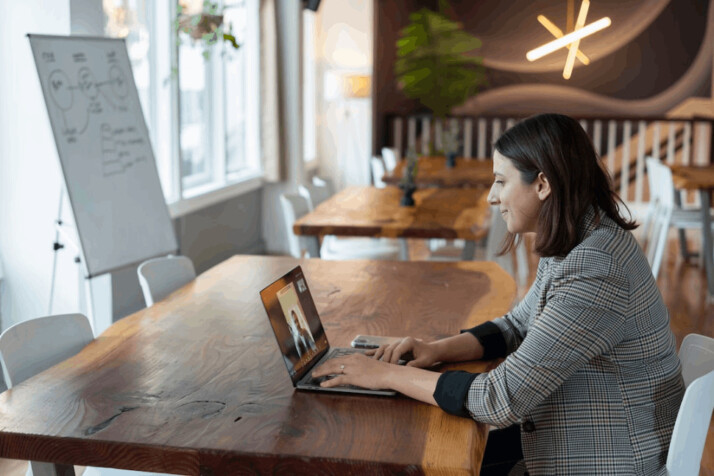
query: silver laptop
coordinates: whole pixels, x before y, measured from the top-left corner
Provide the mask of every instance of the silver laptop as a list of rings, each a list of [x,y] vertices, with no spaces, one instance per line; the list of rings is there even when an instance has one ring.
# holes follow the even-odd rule
[[[328,359],[342,355],[365,352],[361,349],[347,348],[331,348],[328,341],[301,267],[298,266],[259,292],[294,387],[303,390],[390,396],[396,395],[396,391],[386,390],[374,390],[351,386],[340,386],[329,388],[320,387],[320,382],[330,377],[312,378],[312,370]]]

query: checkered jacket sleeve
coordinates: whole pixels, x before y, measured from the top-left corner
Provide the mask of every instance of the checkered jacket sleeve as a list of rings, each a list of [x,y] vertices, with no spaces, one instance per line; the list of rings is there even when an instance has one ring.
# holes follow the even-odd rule
[[[566,380],[595,357],[610,351],[622,338],[629,291],[628,279],[610,255],[596,249],[581,248],[571,253],[565,265],[571,270],[556,278],[549,287],[546,304],[528,329],[527,336],[502,364],[489,373],[479,375],[471,382],[466,408],[474,419],[500,427],[518,423]],[[522,322],[506,315],[498,326],[507,329],[503,334],[510,350],[517,344],[509,338],[511,322]],[[531,301],[538,296],[530,296]]]
[[[465,330],[461,332],[469,332],[478,339],[484,350],[483,360],[489,360],[504,357],[517,349],[525,337],[528,329],[529,318],[535,311],[538,298],[537,288],[532,286],[524,299],[519,302],[510,312],[503,316],[470,329]],[[535,282],[542,278],[543,268],[541,260],[538,267]]]

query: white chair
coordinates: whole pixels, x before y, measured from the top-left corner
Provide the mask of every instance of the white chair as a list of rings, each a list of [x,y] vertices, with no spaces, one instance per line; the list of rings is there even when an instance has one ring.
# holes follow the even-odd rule
[[[196,275],[195,269],[191,260],[184,256],[170,256],[147,260],[140,265],[137,270],[139,280],[147,307],[152,306],[154,303],[163,299],[177,289],[195,279]]]
[[[515,250],[517,270],[514,270],[513,254],[509,252],[499,257],[498,253],[508,232],[506,224],[497,206],[491,206],[491,216],[488,234],[481,248],[481,254],[476,255],[476,259],[482,258],[487,261],[495,261],[518,281],[519,285],[525,285],[527,281],[529,270],[527,251],[522,239]],[[431,243],[443,240],[431,240],[430,247],[431,252],[429,260],[461,260],[461,251],[463,247],[463,240],[456,240],[447,243],[437,248],[432,248]]]
[[[517,280],[520,285],[525,285],[527,281],[529,271],[528,256],[524,241],[522,238],[515,249],[517,270],[514,271],[514,266],[513,253],[510,252],[498,257],[498,253],[508,233],[507,225],[502,215],[498,206],[491,205],[491,216],[489,232],[486,241],[485,260],[490,261],[495,261]]]
[[[319,187],[323,187],[330,196],[335,193],[335,188],[332,180],[328,178],[317,176],[312,176],[312,184]]]
[[[683,230],[690,229],[702,230],[701,208],[681,207],[677,201],[677,194],[672,177],[671,169],[658,159],[649,156],[646,161],[648,180],[650,191],[650,202],[647,214],[642,227],[642,234],[646,239],[652,232],[649,228],[652,222],[657,202],[664,202],[671,205],[672,212],[666,224],[667,228],[675,228],[679,230],[679,237],[681,253],[684,258],[696,256],[696,253],[691,253],[687,250],[686,237]],[[714,215],[711,216],[714,224]]]
[[[79,353],[84,347],[94,340],[93,332],[88,318],[81,314],[66,314],[38,318],[25,321],[10,327],[0,335],[0,358],[7,386],[11,388],[41,372]],[[50,463],[31,461],[27,471],[27,476],[56,476],[55,466]],[[149,474],[104,468],[86,468],[83,475],[90,476],[128,475]]]
[[[696,334],[688,334],[683,340],[678,354],[682,365],[682,373],[685,386],[689,386],[691,382],[711,371],[714,370],[714,338]]]
[[[386,188],[386,183],[382,180],[386,172],[384,163],[380,157],[373,156],[370,160],[373,181],[376,188]]]
[[[360,259],[388,259],[397,260],[399,256],[399,247],[397,241],[368,238],[345,238],[328,235],[324,237],[320,251],[320,258],[331,260]],[[308,237],[294,234],[293,225],[297,219],[311,211],[311,203],[310,198],[299,194],[282,194],[280,197],[286,234],[288,238],[289,251],[293,257],[300,258],[305,254],[309,256]]]
[[[650,205],[643,232],[643,238],[646,255],[651,266],[654,277],[657,278],[667,246],[668,231],[672,227],[683,229],[688,228],[701,229],[700,211],[694,210],[684,210],[676,206],[673,181],[671,169],[657,159],[648,158],[646,163],[648,176],[651,183],[651,190]],[[683,255],[687,249],[682,245]]]
[[[310,199],[311,209],[313,209],[330,197],[333,193],[327,183],[319,179],[318,183],[313,182],[308,184],[298,186],[298,190],[300,194]]]
[[[395,168],[400,159],[399,151],[395,148],[383,147],[381,150],[382,158],[384,162],[384,165],[387,171],[390,172]]]
[[[698,475],[700,471],[701,460],[714,407],[714,338],[693,334],[688,334],[682,342],[679,354],[686,391],[678,413],[670,443],[666,464],[668,474],[674,476],[681,476]]]

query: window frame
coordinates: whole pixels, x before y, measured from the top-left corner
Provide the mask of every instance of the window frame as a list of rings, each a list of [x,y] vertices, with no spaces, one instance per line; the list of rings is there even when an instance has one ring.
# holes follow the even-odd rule
[[[158,0],[147,3],[146,12],[150,42],[147,57],[150,69],[149,102],[145,119],[147,123],[162,187],[170,216],[176,218],[258,189],[262,187],[264,174],[260,151],[259,12],[259,0],[245,0],[249,22],[242,47],[245,63],[256,67],[245,67],[245,88],[251,92],[246,95],[245,112],[246,124],[244,151],[246,168],[239,171],[227,173],[226,141],[229,137],[226,128],[226,91],[224,83],[225,72],[221,58],[222,45],[214,45],[210,60],[206,63],[207,89],[209,97],[210,111],[205,120],[209,135],[206,153],[211,163],[204,177],[183,179],[180,137],[180,97],[178,69],[179,41],[173,25],[177,12],[177,0]],[[159,117],[159,111],[168,111],[168,116],[164,114]]]

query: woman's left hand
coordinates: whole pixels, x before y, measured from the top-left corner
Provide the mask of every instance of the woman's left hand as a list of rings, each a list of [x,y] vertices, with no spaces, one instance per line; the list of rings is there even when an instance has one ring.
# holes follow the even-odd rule
[[[335,377],[324,381],[320,384],[323,387],[333,387],[341,385],[353,385],[365,388],[374,389],[388,389],[392,388],[390,384],[391,374],[396,365],[376,360],[368,357],[360,353],[346,356],[334,358],[327,361],[313,371],[312,376],[316,378],[329,375],[335,375]]]

